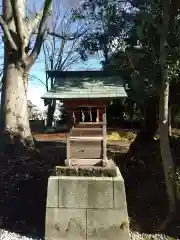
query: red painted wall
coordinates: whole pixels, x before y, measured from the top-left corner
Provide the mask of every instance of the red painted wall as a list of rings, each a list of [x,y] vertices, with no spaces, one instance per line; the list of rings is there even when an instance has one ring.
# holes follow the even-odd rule
[[[68,106],[74,107],[85,106],[103,107],[107,106],[109,102],[110,101],[104,100],[91,100],[85,99],[83,100],[68,100],[64,101],[64,104]]]
[[[64,105],[68,108],[77,108],[85,106],[94,107],[98,107],[99,111],[99,122],[102,122],[103,120],[103,114],[105,111],[106,106],[109,104],[109,101],[105,100],[100,100],[96,99],[98,100],[86,99],[82,100],[78,99],[80,100],[68,100],[64,101]],[[74,111],[74,112],[77,122],[79,121],[79,111]]]

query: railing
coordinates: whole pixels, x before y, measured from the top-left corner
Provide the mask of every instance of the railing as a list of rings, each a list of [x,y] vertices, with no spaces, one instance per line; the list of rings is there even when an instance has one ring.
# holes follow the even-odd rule
[[[67,156],[66,165],[71,166],[72,155],[71,152],[71,148],[74,142],[75,146],[75,150],[76,148],[79,143],[83,150],[85,142],[86,143],[88,143],[88,146],[95,144],[100,144],[99,146],[100,156],[101,156],[99,160],[102,162],[102,166],[106,167],[108,163],[107,154],[107,140],[106,119],[106,115],[105,108],[103,107],[94,107],[89,106],[89,107],[70,108],[65,110],[69,112],[66,114],[70,117],[67,118],[70,120],[69,124],[69,130],[67,134]],[[81,151],[81,158],[78,154],[76,157],[84,159],[89,159],[85,150],[84,149],[82,153]],[[92,148],[94,148],[93,145]],[[91,159],[92,160],[95,158]]]
[[[102,122],[102,115],[104,111],[104,109],[103,108],[87,107],[85,108],[69,109],[68,110],[70,116],[71,114],[73,123],[74,124],[78,122],[85,123],[87,122],[92,123],[97,123]]]

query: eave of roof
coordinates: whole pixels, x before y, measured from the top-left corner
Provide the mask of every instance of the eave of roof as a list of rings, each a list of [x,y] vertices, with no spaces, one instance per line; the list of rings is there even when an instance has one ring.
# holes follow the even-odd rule
[[[107,71],[48,71],[48,75],[55,78],[55,80],[53,88],[42,96],[42,99],[56,99],[60,100],[67,99],[102,99],[118,98],[127,97],[127,95],[123,85],[123,80],[119,74],[119,71],[113,72]]]
[[[121,76],[122,74],[122,72],[120,71],[108,71],[96,70],[80,71],[66,71],[50,70],[52,71],[47,71],[47,75],[50,77],[59,77],[63,78],[78,77],[82,78],[83,77],[102,77]]]

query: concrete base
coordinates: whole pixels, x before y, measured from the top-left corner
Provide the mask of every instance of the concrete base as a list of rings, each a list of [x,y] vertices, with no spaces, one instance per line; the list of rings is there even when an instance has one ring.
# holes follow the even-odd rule
[[[122,177],[118,168],[117,169],[117,177],[101,177],[53,176],[50,177],[48,183],[46,214],[46,225],[45,240],[103,240],[129,240],[129,227],[124,182]]]

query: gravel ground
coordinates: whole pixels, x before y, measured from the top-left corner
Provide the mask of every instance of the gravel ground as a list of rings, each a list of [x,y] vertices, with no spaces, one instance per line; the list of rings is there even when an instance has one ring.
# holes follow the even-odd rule
[[[161,234],[141,234],[137,232],[131,232],[131,240],[179,240],[179,238],[175,239],[177,238],[171,238],[165,235]]]
[[[20,235],[15,233],[9,232],[4,230],[0,230],[0,240],[38,240],[36,239],[30,238],[23,236]]]
[[[131,240],[180,240],[180,239],[169,238],[168,236],[160,234],[141,234],[137,232],[131,232]],[[0,240],[42,240],[40,239],[34,238],[30,238],[23,236],[22,236],[18,234],[9,232],[4,230],[0,230]]]

